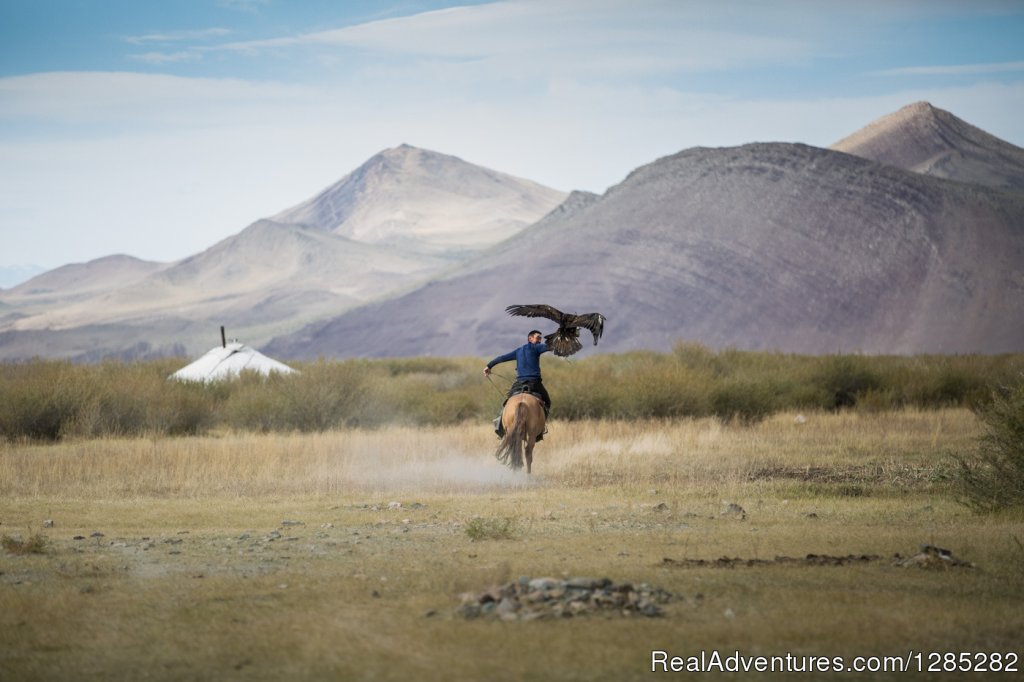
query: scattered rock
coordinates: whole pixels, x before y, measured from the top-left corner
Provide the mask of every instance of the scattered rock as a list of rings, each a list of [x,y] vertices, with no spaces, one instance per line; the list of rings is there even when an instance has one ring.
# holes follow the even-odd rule
[[[634,585],[630,583],[615,584],[608,578],[575,577],[564,580],[543,577],[539,578],[520,577],[518,580],[477,593],[465,593],[455,613],[466,618],[494,618],[504,620],[531,620],[547,618],[565,618],[601,612],[614,615],[656,617],[664,615],[661,606],[677,598],[673,594],[645,583]]]
[[[719,516],[729,516],[738,517],[742,520],[745,520],[747,516],[746,512],[740,505],[733,503],[728,503]]]
[[[304,522],[296,520],[289,520],[285,519],[287,520],[282,520],[281,525],[284,526],[288,526],[305,525]]]
[[[94,531],[96,532],[91,533],[90,537],[97,538],[105,537],[103,533],[98,531]]]
[[[402,503],[397,501],[393,501],[388,503],[387,508],[390,510],[398,510],[402,508]]]
[[[882,558],[877,555],[852,555],[840,556],[809,554],[802,558],[782,556],[777,556],[773,559],[745,559],[737,557],[722,557],[716,560],[694,559],[684,559],[678,560],[665,557],[662,561],[662,565],[684,568],[725,568],[770,566],[790,564],[795,565],[836,566],[873,562]]]
[[[43,520],[42,527],[46,528],[50,528],[54,527],[54,521],[51,519]]]
[[[950,550],[927,544],[923,544],[919,553],[908,558],[904,558],[897,553],[893,558],[893,565],[905,567],[916,567],[924,569],[931,569],[946,570],[952,568],[974,568],[975,564],[956,558]]]

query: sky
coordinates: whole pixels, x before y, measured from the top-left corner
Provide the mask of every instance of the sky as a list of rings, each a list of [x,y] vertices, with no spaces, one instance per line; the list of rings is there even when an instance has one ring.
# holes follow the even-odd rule
[[[306,200],[351,172],[376,153],[406,143],[566,191],[578,189],[602,193],[642,165],[693,146],[720,147],[759,141],[799,142],[825,147],[904,105],[924,100],[1020,147],[1024,140],[1024,0],[861,0],[841,3],[816,0],[514,0],[458,3],[429,0],[0,0],[0,268],[31,265],[47,269],[119,253],[166,263],[198,253],[256,221]]]

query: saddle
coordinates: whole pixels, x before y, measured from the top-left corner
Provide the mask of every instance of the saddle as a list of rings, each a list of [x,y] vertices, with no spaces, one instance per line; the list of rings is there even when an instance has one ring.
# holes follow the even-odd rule
[[[514,395],[525,393],[532,395],[540,401],[545,411],[545,418],[549,413],[549,408],[544,400],[544,396],[533,390],[533,385],[531,381],[516,381],[510,388],[508,395],[502,405],[507,403],[508,399]]]

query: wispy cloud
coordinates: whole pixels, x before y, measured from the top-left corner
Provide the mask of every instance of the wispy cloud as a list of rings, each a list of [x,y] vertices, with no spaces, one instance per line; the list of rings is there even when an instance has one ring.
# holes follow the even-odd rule
[[[154,65],[177,63],[197,60],[201,58],[201,53],[195,50],[185,50],[187,51],[167,52],[150,52],[139,54],[129,55],[130,59],[141,62]]]
[[[785,61],[810,56],[810,44],[796,36],[777,37],[770,31],[740,30],[701,26],[697,20],[706,5],[659,1],[633,4],[597,0],[586,2],[571,0],[556,3],[528,0],[449,8],[402,17],[379,20],[336,29],[258,40],[225,43],[211,48],[251,55],[284,48],[352,48],[398,56],[484,62],[489,67],[504,64],[519,72],[534,67],[563,72],[574,67],[611,74],[642,71],[719,69],[742,64]]]
[[[1024,61],[977,64],[921,66],[904,67],[874,71],[874,75],[891,76],[942,76],[975,75],[1016,72],[1024,72]]]
[[[130,44],[139,45],[151,43],[166,43],[199,41],[220,38],[229,35],[231,30],[223,28],[208,28],[195,30],[166,32],[124,37],[124,41]]]

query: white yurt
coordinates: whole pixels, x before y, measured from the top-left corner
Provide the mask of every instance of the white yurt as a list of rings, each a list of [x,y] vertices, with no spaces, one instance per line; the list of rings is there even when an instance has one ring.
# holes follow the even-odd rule
[[[280,362],[266,356],[254,349],[236,341],[228,343],[222,339],[222,345],[214,348],[190,364],[173,373],[169,378],[182,381],[211,382],[235,378],[243,371],[254,371],[266,376],[274,372],[286,374],[296,373],[297,371]]]

